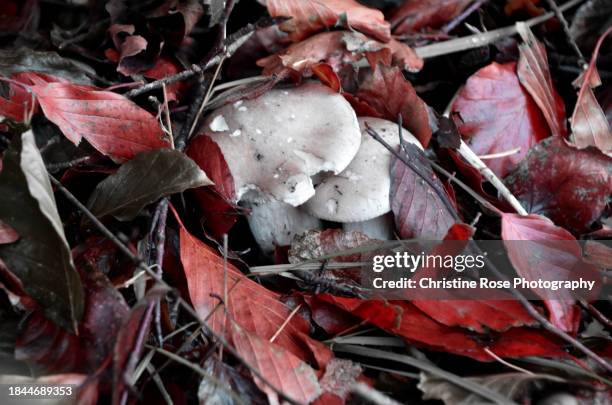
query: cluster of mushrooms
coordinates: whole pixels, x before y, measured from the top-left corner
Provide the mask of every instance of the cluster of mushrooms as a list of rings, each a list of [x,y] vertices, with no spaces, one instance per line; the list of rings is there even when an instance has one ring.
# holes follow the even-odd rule
[[[271,254],[277,246],[289,246],[295,236],[313,229],[323,229],[326,221],[339,222],[344,230],[357,230],[374,239],[393,239],[393,219],[390,213],[390,175],[391,153],[366,132],[366,123],[394,148],[399,148],[400,142],[397,123],[378,118],[358,117],[344,97],[319,83],[309,82],[298,87],[287,89],[274,89],[254,99],[228,104],[214,111],[206,118],[199,136],[208,136],[218,147],[224,158],[233,179],[235,194],[233,202],[249,209],[248,223],[255,239],[264,253]],[[421,147],[417,139],[407,131],[402,130],[403,139]]]

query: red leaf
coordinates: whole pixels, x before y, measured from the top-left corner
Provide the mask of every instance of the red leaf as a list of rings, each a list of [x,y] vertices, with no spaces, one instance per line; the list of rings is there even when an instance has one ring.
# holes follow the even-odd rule
[[[241,210],[232,202],[235,198],[234,182],[227,164],[217,144],[205,135],[199,135],[192,140],[186,150],[186,154],[197,163],[200,168],[204,171],[214,183],[213,187],[201,187],[193,191],[206,220],[205,225],[214,235],[220,237],[231,229],[238,219]]]
[[[31,87],[37,98],[46,117],[58,126],[69,140],[78,145],[83,137],[103,154],[108,156],[117,162],[129,160],[138,153],[169,146],[169,142],[164,138],[164,134],[155,117],[123,96],[109,91],[103,91],[90,87],[65,83],[50,83],[46,85],[35,85]]]
[[[398,159],[394,158],[391,167],[391,184],[390,191],[391,209],[394,215],[397,230],[403,239],[420,238],[434,240],[442,239],[452,225],[456,222],[458,217],[452,204],[446,193],[442,184],[435,175],[422,151],[415,147],[408,147],[408,159],[420,168],[423,175],[430,179],[435,186],[435,190],[418,174]],[[445,200],[440,199],[439,195],[443,195]]]
[[[232,339],[237,351],[247,363],[257,370],[269,383],[295,401],[302,403],[309,403],[320,395],[320,389],[315,371],[291,352],[276,344],[263,339],[234,324],[232,330]],[[277,392],[253,374],[255,383],[268,397],[271,404],[279,403]]]
[[[563,101],[555,89],[551,76],[546,51],[544,45],[538,41],[529,28],[525,25],[519,25],[519,31],[522,37],[525,42],[519,46],[520,50],[520,57],[517,68],[517,73],[520,81],[523,86],[529,93],[535,102],[539,107],[553,135],[567,137],[567,130],[565,120],[565,107]]]
[[[34,96],[23,87],[13,83],[8,83],[8,96],[7,98],[0,96],[0,115],[18,123],[22,123],[26,120],[27,116],[32,108],[32,104],[34,101]]]
[[[368,104],[383,117],[393,122],[397,121],[399,115],[401,115],[404,128],[408,129],[421,143],[426,148],[432,136],[432,132],[429,122],[428,107],[418,95],[410,83],[404,77],[400,69],[396,67],[388,67],[379,65],[367,79],[363,82],[355,96],[360,101]]]
[[[0,244],[5,244],[12,243],[16,241],[20,238],[18,233],[14,229],[4,222],[0,221]],[[1,161],[0,163],[0,170],[1,168]]]
[[[459,14],[472,0],[407,0],[397,9],[391,15],[390,20],[393,27],[394,34],[399,35],[420,30],[423,28],[439,28]]]
[[[173,60],[167,57],[159,57],[154,66],[142,73],[144,77],[158,80],[177,74],[182,70],[178,64]],[[176,101],[181,91],[185,89],[186,85],[184,81],[177,81],[166,86],[166,93],[169,101]]]
[[[324,84],[329,87],[336,92],[341,92],[341,85],[340,80],[338,76],[334,71],[330,65],[324,63],[320,63],[312,67],[312,71],[315,76]]]
[[[564,229],[554,225],[549,219],[538,215],[521,216],[516,214],[502,214],[502,236],[511,262],[519,275],[528,280],[568,280],[576,278],[572,274],[578,265],[582,263],[582,257],[580,245],[570,233]],[[579,324],[580,310],[574,305],[575,299],[567,290],[559,290],[553,299],[543,300],[549,311],[550,320],[554,325],[567,332],[575,332]],[[544,291],[534,290],[536,294],[545,297],[551,296]]]
[[[572,134],[572,138],[575,144],[579,148],[585,148],[589,146],[594,146],[603,152],[612,155],[612,130],[605,114],[594,95],[592,88],[600,84],[596,63],[597,61],[599,50],[604,40],[612,31],[612,26],[599,38],[591,59],[588,69],[582,76],[582,84],[571,120]]]
[[[412,304],[436,321],[447,326],[458,326],[482,333],[488,330],[504,331],[514,327],[529,325],[533,325],[537,323],[517,300],[474,300],[458,299],[448,290],[448,300],[413,300]],[[438,254],[443,256],[460,254],[466,247],[475,230],[471,226],[461,223],[452,225],[443,241],[466,241],[466,243],[443,243],[433,248],[430,254],[434,255]],[[442,276],[436,268],[429,269],[420,269],[417,273],[415,280],[422,274],[438,279]]]
[[[612,193],[612,159],[594,149],[578,150],[567,145],[563,139],[553,138],[542,142],[534,147],[518,169],[504,180],[512,192],[529,212],[546,216],[559,225],[577,233],[585,233],[605,210],[609,197]]]
[[[348,298],[343,298],[320,294],[317,298],[333,304],[346,311],[380,328],[405,339],[410,343],[415,343],[432,349],[465,356],[482,361],[490,361],[494,359],[482,348],[489,347],[494,353],[504,357],[544,356],[557,357],[562,357],[567,355],[554,340],[548,338],[540,332],[514,328],[500,334],[490,336],[478,334],[466,331],[460,328],[445,326],[431,319],[408,301],[370,301]],[[519,336],[524,337],[524,340],[513,340]]]
[[[307,77],[312,75],[312,68],[322,62],[330,65],[335,71],[339,71],[343,65],[358,61],[366,55],[373,53],[377,54],[386,49],[392,56],[393,61],[401,68],[415,72],[420,70],[423,65],[423,60],[419,58],[409,46],[400,42],[393,40],[385,44],[371,39],[360,33],[345,31],[333,31],[320,33],[302,41],[291,45],[280,53],[258,60],[256,64],[264,68],[263,75],[277,74],[286,67]]]
[[[87,293],[87,297],[84,316],[79,327],[79,336],[70,333],[44,318],[39,312],[34,312],[30,318],[26,321],[16,343],[15,352],[15,357],[31,364],[37,369],[47,372],[77,372],[94,373],[110,355],[122,323],[128,312],[127,304],[114,288],[103,274],[96,270],[79,271],[84,281],[84,286]]]
[[[209,326],[218,333],[223,333],[232,327],[222,308],[218,308],[211,314],[224,294],[224,263],[222,258],[211,248],[187,232],[181,224],[180,231],[180,254],[186,276],[190,299],[199,315],[208,322]],[[265,339],[270,339],[279,330],[291,313],[290,309],[280,301],[278,295],[246,277],[230,263],[227,263],[227,274],[228,301],[226,307],[231,319],[247,331]],[[299,343],[298,335],[308,333],[309,327],[305,320],[298,315],[294,315],[276,338],[276,343],[302,359],[308,359],[313,354]]]
[[[391,38],[389,23],[385,21],[384,16],[380,11],[366,7],[352,0],[267,0],[266,4],[269,12],[272,17],[284,16],[293,18],[281,24],[280,28],[290,34],[292,40],[298,41],[324,28],[334,26],[344,13],[346,15],[348,24],[352,27],[384,42],[388,42]]]
[[[516,63],[499,64],[494,62],[478,71],[468,79],[467,83],[459,93],[452,107],[453,111],[459,113],[464,123],[458,127],[462,137],[467,140],[475,153],[480,155],[504,152],[520,147],[520,152],[504,157],[488,160],[488,166],[496,175],[503,177],[521,161],[529,149],[540,140],[549,136],[550,131],[537,105],[520,85],[515,71]]]

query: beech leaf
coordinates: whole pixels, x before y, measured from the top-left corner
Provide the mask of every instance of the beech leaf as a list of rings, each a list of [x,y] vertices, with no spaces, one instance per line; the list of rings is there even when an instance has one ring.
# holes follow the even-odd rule
[[[407,158],[417,166],[423,175],[430,180],[434,187],[425,181],[422,176],[417,173],[397,158],[393,159],[391,167],[391,186],[390,193],[391,209],[394,215],[397,230],[403,239],[420,238],[434,240],[441,240],[446,234],[450,227],[458,221],[458,216],[440,181],[435,175],[423,152],[414,145],[407,145],[406,150]]]
[[[550,135],[550,131],[538,106],[521,86],[516,71],[516,63],[499,64],[495,62],[474,73],[459,93],[452,106],[452,111],[459,114],[463,122],[459,127],[460,133],[475,153],[481,155],[500,153],[520,148],[518,153],[494,159],[486,163],[497,176],[503,177],[516,167],[534,144]]]
[[[328,27],[333,27],[340,19],[345,13],[348,24],[352,27],[384,42],[388,42],[391,38],[389,23],[385,21],[383,13],[378,10],[369,8],[360,4],[354,0],[266,0],[267,9],[272,17],[291,17],[291,19],[281,24],[279,28],[289,33],[292,40],[297,41],[303,39],[313,33]]]
[[[212,184],[204,172],[199,168],[195,162],[181,152],[169,149],[159,149],[140,154],[120,167],[118,171],[99,183],[89,199],[88,206],[92,213],[101,218],[111,215],[122,221],[132,220],[145,206],[158,200],[159,198],[184,191],[188,189]]]
[[[502,237],[510,260],[519,275],[528,280],[568,280],[575,279],[572,275],[578,265],[582,263],[582,254],[580,245],[568,231],[556,225],[546,217],[532,214],[527,216],[523,216],[516,214],[502,214]],[[576,331],[580,317],[580,310],[574,305],[575,299],[567,290],[559,290],[552,299],[544,299],[545,304],[549,311],[549,318],[553,324],[563,330],[571,333]],[[533,290],[536,294],[546,298],[548,294],[543,290]]]
[[[3,169],[0,175],[0,219],[13,228],[21,237],[16,243],[0,245],[0,257],[9,269],[23,284],[25,291],[42,306],[44,315],[66,329],[74,331],[83,314],[84,305],[83,288],[71,258],[70,248],[66,240],[62,222],[57,211],[55,199],[44,163],[35,142],[33,133],[29,131],[15,137],[3,160]]]
[[[533,148],[515,171],[506,178],[505,182],[510,190],[519,200],[528,212],[543,215],[553,220],[556,224],[576,233],[586,233],[603,214],[612,194],[612,159],[593,148],[579,150],[571,147],[562,139],[555,137],[543,141]]]
[[[279,295],[246,277],[231,263],[227,263],[227,281],[228,295],[226,305],[228,317],[220,307],[215,310],[220,301],[214,296],[224,297],[224,260],[214,250],[187,232],[180,223],[180,256],[184,269],[190,299],[195,309],[202,318],[207,320],[208,325],[218,333],[230,330],[231,326],[227,318],[231,318],[247,332],[252,333],[264,339],[269,339],[280,329],[281,331],[276,338],[275,342],[300,358],[305,359],[310,357],[310,351],[299,342],[298,336],[309,332],[308,324],[299,316],[293,316],[287,325],[280,328],[289,316],[291,311],[286,305],[279,300]]]
[[[276,344],[248,332],[233,323],[232,334],[232,339],[237,351],[247,363],[257,370],[267,381],[280,391],[295,401],[308,404],[320,395],[321,390],[314,370],[292,353]],[[271,404],[280,404],[277,392],[259,378],[254,375],[254,381],[262,391],[266,393]]]
[[[93,87],[76,85],[69,83],[48,83],[31,86],[46,117],[60,128],[66,137],[77,146],[83,137],[103,154],[108,156],[116,162],[122,162],[130,159],[140,152],[168,147],[170,145],[155,117],[122,95],[108,91],[99,90]]]

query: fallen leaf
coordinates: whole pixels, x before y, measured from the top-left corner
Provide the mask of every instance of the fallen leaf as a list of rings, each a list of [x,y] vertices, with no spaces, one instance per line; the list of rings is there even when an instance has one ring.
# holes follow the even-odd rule
[[[102,273],[95,269],[80,270],[85,290],[87,294],[82,322],[78,326],[79,331],[78,335],[65,331],[44,318],[40,313],[35,312],[22,324],[15,348],[15,358],[27,362],[33,370],[46,373],[73,372],[94,373],[109,357],[112,353],[116,338],[124,320],[128,316],[129,309],[124,299]]]
[[[113,24],[109,27],[108,31],[118,53],[117,60],[118,64],[117,71],[125,75],[129,75],[139,73],[147,63],[143,61],[141,57],[147,49],[148,42],[142,35],[134,35],[135,31],[134,25]]]
[[[588,68],[581,76],[582,83],[571,120],[572,135],[572,139],[574,143],[578,148],[582,149],[590,146],[594,146],[603,152],[612,156],[612,130],[609,124],[605,113],[594,95],[592,88],[601,84],[597,70],[597,61],[600,48],[604,40],[612,31],[612,26],[599,38],[597,43]]]
[[[90,85],[93,83],[91,78],[96,76],[95,71],[88,65],[73,59],[64,57],[55,52],[45,52],[24,48],[20,48],[16,50],[0,50],[0,75],[10,77],[18,73],[27,73],[34,72],[49,75],[69,81],[77,84]]]
[[[612,159],[593,148],[578,150],[567,145],[565,141],[559,138],[552,138],[543,141],[534,147],[514,172],[504,180],[510,190],[519,200],[528,212],[543,215],[551,219],[558,225],[578,234],[587,232],[602,215],[612,193]]]
[[[83,315],[84,301],[82,285],[71,258],[70,249],[65,237],[63,225],[58,213],[54,196],[45,166],[35,142],[33,133],[29,131],[15,137],[3,159],[3,169],[0,175],[0,219],[10,226],[21,236],[16,243],[0,245],[0,257],[12,273],[22,282],[26,292],[42,306],[45,316],[68,330],[74,330]]]
[[[435,350],[466,356],[481,361],[490,361],[495,360],[482,348],[487,347],[500,357],[514,357],[537,356],[562,357],[567,355],[559,344],[539,331],[522,328],[513,328],[500,334],[490,335],[482,335],[459,328],[446,326],[439,323],[430,318],[408,301],[392,301],[388,302],[336,297],[328,295],[319,295],[315,298],[330,303],[347,312],[388,332],[407,340],[410,344],[415,344]]]
[[[396,228],[401,238],[406,239],[418,238],[434,240],[439,240],[443,238],[451,226],[457,222],[459,217],[442,184],[435,174],[423,152],[415,146],[408,144],[406,148],[406,158],[419,168],[421,176],[394,156],[391,167],[391,182],[390,195],[391,207],[395,220]],[[422,176],[430,180],[434,187],[425,181]]]
[[[287,21],[279,25],[281,29],[289,33],[294,42],[303,39],[313,33],[335,25],[344,15],[350,26],[386,43],[391,39],[389,23],[385,21],[384,16],[379,10],[368,8],[353,0],[331,0],[327,1],[317,0],[265,0],[268,11],[272,17],[292,17]]]
[[[610,26],[612,22],[612,3],[608,0],[590,0],[580,5],[573,17],[570,28],[570,35],[584,52],[592,52],[596,46],[598,40]],[[604,53],[609,52],[611,48],[609,43]]]
[[[565,107],[563,101],[555,89],[550,72],[546,50],[543,44],[537,40],[528,26],[523,23],[517,23],[517,29],[523,40],[523,44],[519,45],[520,56],[517,68],[517,73],[521,84],[529,93],[535,102],[539,107],[550,129],[552,135],[557,136],[566,137],[567,133],[565,113]]]
[[[227,316],[219,306],[220,300],[224,295],[224,260],[214,250],[187,232],[181,224],[180,229],[180,255],[188,285],[190,299],[201,318],[206,320],[211,329],[218,333],[228,332],[231,327],[228,316],[248,333],[252,333],[263,339],[270,339],[286,321],[292,311],[279,300],[278,295],[246,277],[232,263],[227,263],[227,283],[228,295],[226,304]],[[277,344],[302,359],[309,359],[311,352],[300,343],[297,335],[308,333],[309,329],[305,320],[296,314],[282,329],[275,340]]]
[[[408,0],[403,2],[401,6],[394,10],[390,16],[390,21],[395,35],[400,35],[421,30],[425,28],[435,29],[439,28],[460,14],[463,9],[473,0]]]
[[[199,405],[204,405],[231,404],[236,402],[236,396],[244,403],[262,404],[266,402],[266,398],[249,378],[241,373],[234,367],[225,363],[215,355],[211,355],[204,363],[203,368],[208,374],[217,380],[205,377],[201,380],[198,390]]]
[[[570,233],[562,228],[557,226],[547,218],[533,214],[526,216],[515,214],[503,214],[501,234],[510,260],[518,275],[528,280],[571,280],[576,278],[572,274],[581,263],[582,254],[580,245]],[[545,304],[548,309],[551,322],[561,330],[572,333],[576,332],[580,318],[580,309],[574,305],[575,299],[568,290],[560,290],[552,296],[544,290],[535,289],[535,293],[543,298]]]
[[[404,127],[422,143],[423,147],[427,147],[432,135],[432,130],[429,123],[428,107],[416,93],[410,82],[405,79],[400,69],[396,67],[389,67],[378,65],[374,71],[365,79],[354,96],[359,102],[364,103],[375,113],[374,117],[381,117],[396,122],[401,114]],[[353,100],[347,97],[354,107]]]
[[[307,364],[291,352],[278,345],[246,331],[246,330],[233,323],[232,330],[232,339],[237,351],[248,364],[259,372],[266,381],[273,385],[276,389],[299,403],[309,403],[317,397],[321,391],[315,371]],[[262,391],[266,393],[271,404],[280,404],[277,391],[273,389],[259,378],[253,374],[254,381]]]
[[[459,93],[452,106],[452,111],[459,114],[463,122],[459,127],[462,136],[477,155],[495,154],[519,148],[520,152],[506,156],[488,160],[487,165],[497,176],[503,177],[515,168],[526,155],[529,149],[540,140],[550,136],[550,131],[538,106],[521,86],[517,76],[515,63],[499,64],[495,62],[474,73]]]
[[[318,230],[311,230],[295,237],[288,252],[290,263],[297,263],[318,258],[339,252],[360,247],[376,241],[359,231],[344,231],[341,229],[327,229],[322,231]],[[337,261],[358,261],[362,255],[358,253],[345,256],[338,256],[333,259]]]
[[[409,46],[395,40],[385,43],[371,39],[360,33],[347,31],[334,31],[330,32],[319,33],[302,41],[293,44],[283,51],[257,61],[257,65],[263,67],[263,75],[269,75],[276,74],[286,68],[288,68],[306,77],[312,76],[312,68],[320,63],[328,63],[337,73],[343,65],[350,64],[362,59],[369,53],[378,53],[385,49],[391,52],[394,61],[400,68],[415,72],[422,68],[423,62]]]
[[[514,327],[527,326],[533,326],[537,323],[519,302],[510,298],[506,300],[463,299],[452,291],[444,291],[447,297],[437,296],[435,300],[412,299],[412,304],[436,321],[447,326],[458,326],[481,333],[485,333],[490,330],[501,332]],[[455,256],[464,252],[468,246],[468,242],[476,230],[467,224],[457,223],[450,227],[443,242],[433,247],[428,255]],[[424,267],[417,270],[415,275],[412,279],[416,282],[422,277],[426,277],[434,279],[440,279],[446,275],[435,267],[431,268]]]
[[[141,153],[128,162],[123,164],[116,173],[112,174],[99,184],[91,195],[87,205],[93,214],[100,218],[111,215],[122,221],[128,221],[134,218],[145,206],[154,202],[163,197],[182,192],[188,189],[212,184],[204,172],[188,157],[182,153],[171,149],[160,149]]]
[[[607,241],[601,241],[601,242],[590,240],[586,240],[584,246],[584,258],[585,262],[592,264],[599,267],[603,269],[612,269],[612,248],[604,243]]]
[[[142,73],[143,76],[147,78],[159,80],[179,73],[183,69],[173,59],[162,56],[156,61],[154,66]],[[184,82],[179,81],[177,82],[171,83],[166,86],[166,91],[168,102],[175,101],[178,99],[179,94],[187,87]]]
[[[138,153],[154,149],[169,147],[169,143],[155,117],[123,96],[109,91],[98,90],[94,88],[66,83],[49,83],[45,85],[35,85],[30,87],[35,94],[40,105],[47,119],[56,124],[68,139],[78,146],[83,137],[103,154],[108,156],[116,162],[121,162],[131,159]]]
[[[514,373],[508,373],[488,375],[476,377],[464,377],[468,380],[480,386],[484,386],[495,392],[500,394],[510,402],[523,403],[534,389],[539,388],[544,384],[562,384],[567,381],[554,375],[542,374],[531,374],[512,372]],[[417,386],[424,394],[423,400],[441,400],[447,405],[461,404],[466,405],[474,405],[482,403],[482,398],[478,395],[472,392],[466,390],[444,379],[425,373],[421,373],[419,382]]]
[[[326,396],[332,395],[339,403],[344,403],[349,395],[351,387],[357,382],[363,371],[363,369],[360,364],[346,359],[339,359],[335,358],[330,361],[326,368],[325,373],[319,382],[322,391],[321,398],[320,396],[314,404],[323,405],[334,402],[326,402],[322,399]]]
[[[11,227],[5,223],[1,221],[0,222],[0,244],[5,244],[12,243],[18,240],[19,238],[19,234]]]

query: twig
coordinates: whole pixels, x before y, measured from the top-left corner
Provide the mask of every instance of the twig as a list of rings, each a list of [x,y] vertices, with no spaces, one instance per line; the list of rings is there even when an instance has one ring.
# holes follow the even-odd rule
[[[350,391],[372,403],[378,405],[401,405],[400,403],[391,398],[377,390],[361,382],[357,382],[351,386]]]
[[[483,33],[458,38],[439,43],[424,46],[415,48],[414,50],[418,56],[425,59],[476,48],[484,46],[506,37],[513,35],[517,33],[515,25],[505,27]],[[555,16],[555,12],[549,12],[540,16],[525,21],[525,25],[532,26],[544,22]],[[562,12],[583,2],[585,0],[571,0],[559,7]]]
[[[282,331],[291,320],[294,316],[299,310],[303,304],[299,303],[301,304],[297,305],[280,326],[271,338],[269,339],[270,343],[273,343],[275,339],[279,336]]]
[[[529,375],[534,375],[534,373],[530,371],[520,367],[512,364],[506,361],[497,355],[491,350],[487,347],[486,348],[485,346],[484,351],[488,354],[494,359],[500,363],[516,371]]]
[[[226,384],[221,381],[211,374],[207,372],[199,366],[173,353],[161,348],[149,346],[148,347],[152,350],[167,357],[172,360],[184,366],[189,368],[199,374],[203,378],[211,382],[216,386],[227,392],[237,403],[244,404],[246,403],[235,393],[233,391],[226,388]]]
[[[426,361],[421,360],[414,357],[397,353],[353,345],[338,344],[331,347],[335,352],[349,353],[376,359],[381,359],[404,364],[411,366],[436,376],[452,383],[460,387],[476,394],[493,403],[500,404],[508,404],[508,399],[495,392],[488,388],[454,374],[446,371]]]
[[[579,302],[592,316],[604,325],[608,329],[612,328],[612,321],[608,318],[596,308],[585,300],[580,298]]]
[[[554,0],[547,0],[547,2],[561,24],[563,30],[567,40],[571,47],[578,57],[578,61],[579,67],[586,71],[588,65],[581,51],[572,37],[570,31],[569,26],[561,10],[558,6]]]
[[[192,68],[181,72],[147,84],[139,88],[130,91],[125,94],[125,97],[132,98],[150,91],[161,88],[163,84],[167,85],[179,81],[189,79],[203,72],[216,66],[221,62],[222,58],[231,55],[253,35],[257,26],[250,24],[231,35],[224,42],[224,47],[216,52],[216,54],[203,64],[197,65],[193,65]],[[274,18],[270,21],[276,21]]]
[[[48,171],[53,173],[58,171],[76,166],[89,160],[91,156],[85,156],[68,161],[64,162],[54,163],[47,164],[46,167]]]
[[[153,380],[157,386],[161,394],[167,405],[173,405],[173,402],[171,397],[167,391],[164,385],[162,380],[159,375],[155,373],[155,368],[152,364],[148,364],[146,368],[149,373],[150,373]]]
[[[441,30],[444,33],[448,33],[458,26],[462,22],[474,12],[490,0],[477,0],[460,14],[455,18],[442,27]]]
[[[499,192],[509,203],[519,215],[528,215],[528,213],[512,193],[508,189],[504,184],[469,147],[462,139],[460,148],[457,151],[465,160],[479,171]]]
[[[482,160],[486,160],[493,159],[510,156],[515,154],[520,153],[521,149],[522,148],[518,147],[509,150],[491,154],[479,155],[477,156]]]

